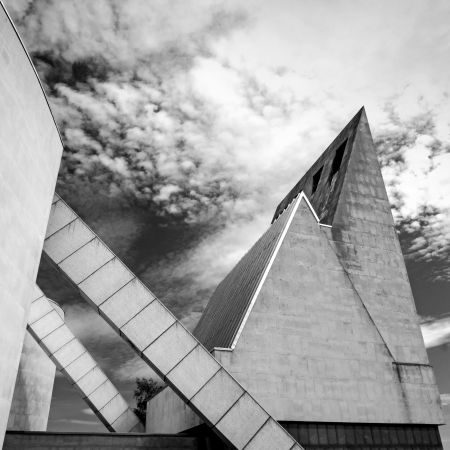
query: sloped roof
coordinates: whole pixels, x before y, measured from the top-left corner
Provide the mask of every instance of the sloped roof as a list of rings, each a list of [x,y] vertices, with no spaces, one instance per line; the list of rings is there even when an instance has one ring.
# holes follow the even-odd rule
[[[238,263],[218,286],[212,296],[198,324],[193,333],[207,349],[211,350],[215,347],[230,348],[236,334],[266,269],[272,255],[281,237],[290,215],[289,211],[295,202],[291,202],[287,209],[268,229]]]
[[[266,268],[288,221],[295,199],[302,191],[310,201],[313,210],[322,224],[331,224],[333,219],[356,132],[364,107],[354,117],[294,187],[280,203],[277,208],[270,227],[238,263],[218,286],[212,296],[193,334],[211,351],[214,347],[230,348],[248,309]]]
[[[341,190],[357,127],[364,111],[364,107],[358,112],[305,174],[280,203],[277,207],[272,221],[274,221],[299,193],[303,191],[306,195],[322,223],[331,225]],[[332,177],[334,159],[339,150],[343,150],[343,156],[337,172]],[[314,176],[320,172],[320,179],[314,192],[313,191],[313,182]]]

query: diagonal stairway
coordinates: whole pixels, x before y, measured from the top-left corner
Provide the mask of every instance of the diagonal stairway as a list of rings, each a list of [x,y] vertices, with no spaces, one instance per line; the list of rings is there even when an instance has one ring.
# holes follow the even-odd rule
[[[44,253],[76,286],[87,301],[163,380],[227,443],[238,449],[255,450],[290,450],[302,448],[217,361],[167,309],[143,283],[129,270],[59,196],[55,195],[52,206],[44,244]]]
[[[32,300],[27,328],[31,335],[69,381],[81,394],[84,400],[109,431],[118,432],[144,432],[143,425],[131,409],[126,401],[97,364],[91,355],[65,324],[64,320],[38,287],[36,285]]]

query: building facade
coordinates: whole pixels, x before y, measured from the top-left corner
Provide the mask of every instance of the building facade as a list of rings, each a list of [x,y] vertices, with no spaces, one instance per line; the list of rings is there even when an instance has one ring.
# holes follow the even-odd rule
[[[0,249],[0,285],[2,294],[0,304],[0,448],[7,424],[24,337],[32,291],[34,287],[62,151],[62,145],[58,132],[41,86],[30,60],[6,11],[0,1],[0,162]]]
[[[366,116],[363,108],[352,120],[277,207],[271,226],[217,287],[194,332],[196,336],[233,375],[260,401],[273,417],[291,431],[302,445],[308,444],[299,433],[322,429],[321,444],[335,445],[327,430],[350,435],[348,430],[362,429],[371,436],[375,429],[379,436],[366,444],[382,445],[384,439],[394,442],[404,436],[406,446],[408,433],[424,433],[439,444],[437,427],[443,420],[434,375],[426,354],[410,286]],[[180,404],[167,388],[149,403],[149,431],[164,427],[166,432],[178,432],[200,424],[186,406]]]

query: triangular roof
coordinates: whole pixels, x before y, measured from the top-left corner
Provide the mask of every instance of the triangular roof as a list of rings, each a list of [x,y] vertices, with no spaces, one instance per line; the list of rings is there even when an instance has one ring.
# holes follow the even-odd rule
[[[248,314],[274,258],[292,219],[294,213],[299,200],[290,203],[284,212],[268,229],[218,286],[212,296],[197,326],[194,331],[194,335],[200,340],[207,349],[220,348],[232,348],[237,335],[245,322],[245,318]]]
[[[335,213],[346,170],[352,149],[359,122],[364,112],[364,106],[358,112],[328,147],[299,181],[279,204],[277,207],[272,222],[276,219],[300,192],[304,192],[310,201],[322,224],[331,224]]]
[[[277,207],[271,226],[245,255],[218,286],[213,294],[194,331],[194,335],[200,340],[207,349],[220,348],[232,348],[250,310],[252,302],[256,299],[258,291],[275,255],[277,246],[281,245],[283,233],[287,231],[289,220],[292,220],[292,210],[300,196],[306,200],[317,220],[325,224],[331,224],[338,201],[345,173],[359,121],[364,111],[363,107],[341,132]],[[321,171],[319,180],[313,180],[318,172]],[[336,165],[336,155],[338,155],[339,165]],[[314,189],[312,181],[318,181]]]

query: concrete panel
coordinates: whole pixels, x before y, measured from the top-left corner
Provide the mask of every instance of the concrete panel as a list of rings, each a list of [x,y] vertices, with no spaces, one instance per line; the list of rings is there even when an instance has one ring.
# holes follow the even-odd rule
[[[292,450],[292,441],[290,437],[287,433],[277,433],[278,425],[273,419],[269,419],[245,447],[246,450],[271,450],[275,449],[280,450]]]
[[[113,399],[118,393],[114,385],[108,380],[103,383],[88,396],[89,401],[100,411],[103,407]]]
[[[111,401],[106,404],[101,410],[100,412],[107,422],[112,424],[129,409],[128,405],[122,396],[118,395],[113,397]]]
[[[25,337],[16,383],[7,426],[8,430],[39,431],[46,431],[51,402],[55,373],[55,365],[48,357],[28,332]]]
[[[76,383],[80,389],[84,392],[86,397],[87,397],[97,389],[102,384],[107,381],[107,377],[104,373],[99,367],[95,365],[95,366],[84,374],[81,378],[76,381]]]
[[[248,393],[241,397],[216,425],[215,428],[221,433],[226,436],[234,446],[241,449],[245,447],[263,425],[270,417],[253,399]],[[275,432],[275,435],[287,433],[278,426],[278,432]],[[291,446],[295,443],[292,439]]]
[[[174,323],[176,319],[172,315],[168,313],[165,307],[157,300],[153,300],[149,305],[140,312],[125,325],[120,329],[120,333],[124,335],[136,348],[142,351],[146,348],[165,331]]]
[[[1,205],[0,216],[0,286],[2,297],[0,304],[0,408],[0,447],[2,446],[17,374],[29,309],[35,282],[62,150],[62,144],[40,83],[35,71],[22,43],[2,4],[0,4],[0,198]]]
[[[59,315],[56,310],[52,309],[52,311],[48,313],[36,321],[31,324],[34,333],[35,333],[42,338],[44,338],[63,324],[63,321]]]
[[[43,339],[41,340],[50,353],[54,353],[74,338],[73,334],[70,331],[67,327],[63,327],[58,328]]]
[[[46,232],[45,238],[47,238],[67,225],[71,222],[76,219],[76,215],[70,210],[64,207],[63,203],[58,201],[58,197],[54,197],[56,200],[56,203],[52,203],[51,210],[52,217],[55,217],[51,224],[48,225]]]
[[[60,371],[78,385],[78,382],[90,371],[94,369],[97,365],[95,361],[89,353],[85,352],[71,363],[65,367],[60,366]],[[86,397],[86,394],[82,388],[81,390]],[[81,382],[79,386],[81,389]]]
[[[97,305],[102,303],[122,288],[135,277],[130,271],[126,269],[122,262],[116,258],[111,261],[90,276],[78,285],[82,293],[92,302]]]
[[[204,411],[209,419],[211,424],[215,425],[245,392],[243,388],[232,378],[228,375],[224,369],[220,369],[203,387],[191,400],[191,404],[197,409]]]
[[[152,302],[155,298],[142,284],[139,280],[135,278],[101,304],[100,311],[114,323],[116,327],[120,328]]]
[[[98,417],[110,431],[123,432],[128,432],[132,430],[136,432],[143,431],[143,427],[136,415],[129,409],[127,403],[99,367],[86,349],[73,335],[65,324],[55,306],[51,305],[49,300],[45,296],[31,304],[31,316],[37,315],[33,310],[34,305],[38,310],[42,310],[42,302],[47,301],[54,310],[50,313],[28,326],[29,331],[40,346],[69,381],[79,392]],[[128,409],[129,413],[125,416],[126,420],[116,421]],[[48,333],[48,329],[56,329],[52,333]],[[117,422],[114,426],[112,422]]]
[[[47,255],[58,264],[67,258],[89,242],[94,239],[92,233],[86,225],[79,218],[69,223],[66,227],[65,227],[55,233],[45,240],[45,246]]]
[[[132,410],[129,408],[124,412],[113,422],[111,426],[116,430],[127,430],[131,433],[135,432],[136,433],[143,432],[141,423]]]
[[[190,400],[209,380],[220,368],[219,363],[207,352],[198,344],[186,357],[167,374],[166,378],[183,393],[183,396]]]
[[[183,326],[178,321],[169,328],[149,346],[144,350],[143,355],[146,358],[159,368],[160,372],[165,375],[189,353],[199,343],[189,334],[187,334]]]
[[[77,339],[73,339],[54,353],[54,357],[58,360],[59,366],[63,369],[73,362],[86,352],[85,347]]]
[[[28,319],[28,323],[33,323],[35,322],[50,312],[53,311],[53,307],[51,305],[47,300],[42,297],[33,302],[33,308],[30,308],[30,311]]]
[[[78,284],[101,267],[114,258],[114,254],[110,251],[96,239],[94,239],[67,258],[61,263],[62,270],[67,273],[74,282]]]

